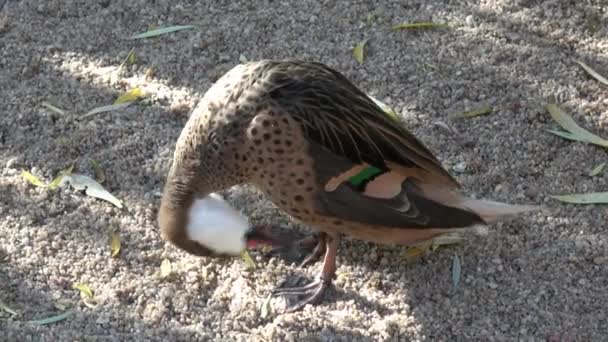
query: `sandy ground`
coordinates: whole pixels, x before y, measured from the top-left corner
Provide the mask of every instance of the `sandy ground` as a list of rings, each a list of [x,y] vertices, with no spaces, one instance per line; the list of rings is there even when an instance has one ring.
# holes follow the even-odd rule
[[[606,206],[565,205],[552,199],[548,195],[607,190],[607,172],[591,178],[588,171],[607,159],[604,151],[594,146],[566,141],[544,131],[556,127],[542,104],[556,101],[586,128],[608,137],[608,88],[593,80],[572,61],[579,58],[608,76],[608,17],[606,1],[504,1],[223,1],[28,1],[2,0],[0,6],[0,300],[20,314],[16,316],[0,310],[0,339],[9,341],[128,340],[256,340],[275,341],[392,340],[507,340],[596,341],[608,339],[608,247]],[[259,306],[275,284],[295,275],[314,277],[320,265],[301,270],[279,258],[257,257],[258,271],[248,271],[240,259],[221,261],[191,257],[161,241],[155,221],[159,198],[175,141],[194,104],[217,78],[238,63],[241,54],[250,59],[296,57],[324,62],[343,72],[363,89],[396,108],[408,126],[425,141],[472,195],[510,202],[547,204],[551,213],[529,215],[507,223],[494,225],[486,237],[469,237],[463,246],[443,248],[410,264],[404,260],[404,248],[387,248],[347,239],[341,246],[337,281],[323,303],[294,314],[273,313],[262,319]],[[23,167],[47,182],[72,163],[78,172],[93,176],[90,159],[98,160],[108,176],[104,186],[126,204],[123,210],[66,187],[51,191],[26,184],[20,174]],[[284,216],[250,187],[227,190],[226,196],[255,223],[274,223],[304,229]],[[87,110],[110,103],[122,92],[137,85],[150,94],[150,99],[121,111],[80,118]],[[199,28],[148,40],[127,40],[129,36],[157,25],[194,24]],[[417,32],[391,31],[391,24],[427,20],[450,23],[447,29]],[[93,289],[99,304],[89,309],[71,285],[83,281]],[[453,115],[485,105],[494,106],[493,114],[468,120],[453,120]],[[61,322],[39,327],[29,321],[62,313],[57,304],[75,313]],[[369,37],[366,62],[360,66],[351,55],[352,46]],[[460,288],[452,288],[451,267],[454,254],[463,258]],[[122,241],[122,254],[111,259],[107,234],[116,230]],[[166,279],[158,275],[162,259],[173,262],[173,274]],[[131,48],[135,48],[136,64],[117,70]],[[435,124],[443,120],[461,133],[460,139]],[[66,111],[62,116],[42,106],[45,101]]]

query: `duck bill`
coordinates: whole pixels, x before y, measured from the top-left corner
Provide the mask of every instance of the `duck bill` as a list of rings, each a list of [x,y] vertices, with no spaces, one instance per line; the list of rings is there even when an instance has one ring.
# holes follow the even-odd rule
[[[258,226],[254,226],[245,234],[246,246],[247,249],[257,249],[263,246],[278,247],[282,247],[288,245],[288,242],[276,235],[271,233],[267,227]]]

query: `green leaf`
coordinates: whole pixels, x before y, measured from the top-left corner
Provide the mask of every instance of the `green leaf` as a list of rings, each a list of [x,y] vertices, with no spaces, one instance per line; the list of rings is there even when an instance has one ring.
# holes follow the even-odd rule
[[[73,170],[73,165],[63,170],[53,179],[51,183],[49,183],[48,187],[50,190],[54,190],[58,188],[62,183],[64,177],[71,175],[71,174]]]
[[[189,29],[195,28],[195,26],[191,25],[174,25],[176,26],[172,26],[154,29],[132,36],[131,39],[140,39],[153,37],[161,35],[179,31]]]
[[[254,261],[249,254],[247,250],[243,250],[241,253],[241,256],[243,260],[246,264],[248,268],[253,269],[257,268],[256,267],[256,265]]]
[[[17,312],[12,309],[7,305],[4,303],[0,301],[0,309],[12,315],[17,316],[18,314]]]
[[[30,323],[37,325],[45,325],[58,322],[64,320],[73,314],[74,312],[72,309],[61,314],[43,319],[30,321]]]
[[[603,147],[608,147],[608,141],[588,131],[581,127],[567,114],[560,109],[557,105],[553,104],[547,104],[545,107],[555,121],[561,125],[565,130],[571,133],[575,136],[580,140],[586,141]]]
[[[575,194],[559,195],[549,196],[557,200],[564,202],[576,204],[604,204],[608,203],[608,192],[595,192],[593,193]]]
[[[596,176],[602,172],[606,164],[606,162],[604,162],[593,168],[589,174],[589,176]]]
[[[85,114],[81,116],[81,118],[85,118],[98,114],[106,112],[116,111],[127,107],[133,103],[134,102],[124,102],[126,103],[115,104],[97,107],[91,110]]]
[[[452,284],[454,288],[457,288],[459,284],[461,275],[461,265],[460,258],[456,255],[454,255],[452,265]]]
[[[101,166],[97,161],[92,159],[91,161],[90,159],[90,164],[94,171],[96,180],[100,183],[101,183],[105,182],[106,178],[105,172],[104,171]]]
[[[607,79],[595,71],[590,67],[584,63],[580,61],[574,61],[577,63],[588,73],[597,80],[602,83],[606,85],[608,85],[608,79]]]
[[[423,22],[420,22],[416,23],[403,23],[392,26],[392,30],[397,30],[408,29],[412,30],[421,29],[432,29],[437,28],[448,27],[449,26],[445,23]]]
[[[139,99],[144,96],[143,92],[142,91],[139,87],[136,87],[122,94],[115,100],[113,104],[116,105],[135,101]]]
[[[101,199],[109,202],[119,208],[123,208],[122,202],[106,190],[97,182],[89,177],[79,174],[75,174],[67,176],[68,181],[75,189],[80,191],[85,190],[85,193],[89,196]]]
[[[469,118],[490,114],[493,110],[492,106],[487,105],[489,106],[485,106],[475,109],[465,112],[462,113],[458,116],[465,118]]]
[[[365,44],[367,43],[368,39],[366,39],[356,45],[353,50],[353,55],[359,64],[363,64],[365,57],[365,53],[364,48],[365,50]]]
[[[128,54],[126,59],[130,66],[136,63],[136,56],[134,50],[134,48],[132,48]]]
[[[120,253],[121,247],[121,243],[120,238],[117,233],[113,232],[110,235],[110,243],[111,257],[117,257]]]
[[[169,259],[163,259],[160,266],[160,276],[163,278],[165,278],[169,276],[172,272],[172,265]]]
[[[571,133],[564,131],[560,131],[556,130],[546,129],[546,131],[561,137],[568,140],[577,141],[587,143],[589,142]]]
[[[82,283],[74,283],[72,286],[72,288],[80,291],[81,295],[91,298],[95,297],[94,296],[92,289],[86,284]]]
[[[29,183],[35,186],[40,187],[46,187],[47,185],[37,177],[25,170],[22,170],[22,177]]]

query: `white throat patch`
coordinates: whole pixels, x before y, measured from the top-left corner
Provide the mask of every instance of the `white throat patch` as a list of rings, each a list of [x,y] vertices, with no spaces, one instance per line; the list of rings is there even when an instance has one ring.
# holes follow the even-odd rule
[[[232,207],[219,194],[213,193],[202,199],[195,199],[189,211],[189,220],[186,228],[189,238],[216,252],[235,255],[239,255],[246,247],[245,234],[249,228],[249,224],[248,220]]]

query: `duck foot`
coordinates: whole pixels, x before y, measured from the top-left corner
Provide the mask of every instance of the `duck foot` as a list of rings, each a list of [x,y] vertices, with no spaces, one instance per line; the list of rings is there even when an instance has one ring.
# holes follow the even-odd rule
[[[318,280],[304,286],[281,288],[277,288],[272,292],[272,296],[296,297],[299,301],[294,304],[287,307],[286,312],[294,312],[302,309],[305,305],[317,303],[322,297],[331,284],[332,280],[335,277],[337,248],[339,244],[339,237],[322,233],[322,239],[320,239],[311,255],[320,254],[319,250],[324,246],[325,248],[325,253],[322,270]],[[301,296],[305,298],[300,299]],[[310,258],[307,257],[306,261]]]

